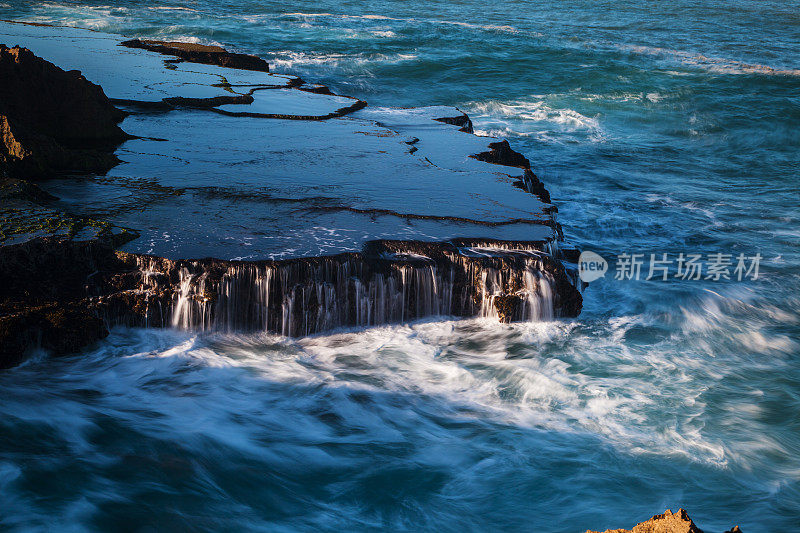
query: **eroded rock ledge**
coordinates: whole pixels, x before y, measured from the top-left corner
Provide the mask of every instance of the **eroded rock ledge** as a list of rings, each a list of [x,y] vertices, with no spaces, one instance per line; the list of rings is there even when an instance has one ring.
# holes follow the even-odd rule
[[[0,367],[12,366],[23,358],[25,349],[35,342],[57,354],[68,353],[107,335],[107,326],[176,327],[187,329],[226,331],[266,331],[293,336],[307,335],[339,327],[380,325],[439,315],[466,317],[479,316],[494,317],[503,322],[578,316],[583,301],[564,265],[552,256],[548,243],[458,239],[443,243],[408,241],[371,241],[361,252],[275,261],[171,260],[153,256],[115,251],[114,238],[82,242],[55,238],[42,238],[3,248],[0,257],[0,275],[6,283],[0,295]]]
[[[559,244],[562,236],[546,191],[530,170],[529,161],[503,141],[488,142],[430,121],[438,120],[468,133],[473,130],[469,116],[452,109],[388,110],[327,123],[305,126],[296,121],[326,119],[355,111],[366,104],[289,76],[232,70],[234,60],[260,71],[259,62],[214,50],[162,42],[148,45],[179,58],[167,66],[147,52],[120,49],[111,35],[95,39],[105,53],[117,53],[136,74],[120,81],[112,70],[85,62],[107,85],[114,101],[165,104],[157,113],[132,110],[126,124],[138,136],[123,147],[131,174],[92,176],[92,184],[102,188],[99,213],[114,213],[116,198],[131,196],[137,214],[158,207],[148,198],[160,194],[199,194],[210,182],[190,179],[174,155],[183,149],[191,156],[242,145],[242,139],[264,141],[263,119],[278,119],[269,164],[261,167],[246,146],[231,161],[274,189],[267,202],[249,182],[224,189],[207,204],[227,207],[226,193],[249,207],[224,213],[255,235],[265,217],[248,212],[269,205],[263,214],[287,221],[298,211],[347,235],[359,232],[355,248],[341,236],[332,249],[353,252],[303,251],[283,260],[172,259],[117,249],[138,234],[86,216],[86,198],[68,205],[19,177],[54,177],[64,171],[103,171],[118,161],[110,151],[128,136],[116,125],[126,114],[114,108],[102,90],[75,71],[66,72],[23,49],[3,49],[0,64],[9,97],[0,102],[0,117],[10,124],[0,168],[0,197],[14,203],[12,217],[3,211],[0,256],[0,368],[17,364],[31,347],[40,346],[57,355],[74,352],[108,334],[108,328],[117,324],[221,331],[258,330],[294,336],[311,334],[339,327],[381,325],[432,316],[493,317],[503,322],[577,316],[583,301]],[[23,28],[33,47],[41,46],[72,66],[81,59],[59,50],[57,30]],[[155,225],[166,235],[164,220],[180,212],[173,199],[166,213],[127,219],[135,229]],[[340,191],[336,174],[303,153],[324,150],[345,153],[331,164],[347,176]],[[303,186],[313,186],[309,195],[279,173],[266,176],[264,171],[277,165],[291,175],[304,163]],[[65,164],[52,154],[59,150],[84,157],[96,153],[102,164]],[[228,175],[229,169],[214,159],[202,162],[206,180]],[[315,179],[330,188],[331,198],[323,201],[314,194]],[[52,218],[52,223],[19,222],[20,213]],[[524,176],[512,176],[491,166],[521,167]],[[354,151],[346,135],[353,135],[368,148]],[[28,149],[36,142],[58,146],[50,151]],[[271,112],[289,103],[296,112],[285,115]],[[230,226],[222,226],[223,239],[206,254],[217,254]],[[372,176],[387,176],[377,191],[371,184]],[[542,202],[512,188],[514,180]],[[174,107],[209,107],[220,114]],[[188,227],[182,218],[175,227],[182,234]],[[260,248],[254,257],[269,257],[270,250]],[[416,135],[406,144],[401,129]],[[321,128],[309,144],[309,128]],[[183,60],[224,66],[186,65]],[[296,211],[275,199],[298,204]],[[181,250],[176,257],[201,256]],[[11,245],[6,240],[6,229],[15,236]],[[192,238],[201,243],[206,235],[198,232]],[[410,144],[423,155],[411,155]],[[159,176],[145,180],[154,168]],[[384,240],[397,234],[406,240]],[[438,201],[453,192],[448,202]]]
[[[224,48],[217,46],[167,41],[133,39],[122,42],[121,45],[126,47],[143,49],[180,58],[192,62],[253,71],[269,72],[269,66],[266,60],[253,55],[230,52]]]

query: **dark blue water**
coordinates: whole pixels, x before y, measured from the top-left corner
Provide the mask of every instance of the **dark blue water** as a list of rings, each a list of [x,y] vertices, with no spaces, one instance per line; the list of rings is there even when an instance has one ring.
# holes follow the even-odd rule
[[[736,523],[749,532],[800,530],[800,185],[800,2],[695,2],[398,2],[208,2],[23,3],[0,3],[0,17],[67,24],[129,35],[214,42],[267,57],[278,71],[292,72],[377,105],[457,104],[482,131],[506,137],[528,156],[551,193],[569,241],[611,259],[622,253],[763,255],[757,281],[617,281],[612,272],[585,292],[585,310],[577,321],[505,326],[483,321],[436,321],[289,341],[271,336],[197,337],[171,332],[121,330],[87,355],[59,360],[41,359],[0,375],[0,523],[15,528],[133,529],[390,529],[578,531],[628,526],[666,508],[686,507],[703,530],[721,531]]]

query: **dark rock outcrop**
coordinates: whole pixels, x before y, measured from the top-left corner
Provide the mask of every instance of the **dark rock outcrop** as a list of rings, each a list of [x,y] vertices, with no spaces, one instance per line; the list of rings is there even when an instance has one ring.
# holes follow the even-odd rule
[[[209,98],[200,98],[178,97],[165,98],[163,102],[171,106],[181,106],[199,108],[213,108],[221,105],[234,104],[251,104],[254,100],[252,95],[233,95],[229,96],[220,96]]]
[[[672,513],[670,509],[661,514],[656,515],[644,522],[639,523],[631,529],[608,529],[602,533],[704,533],[694,523],[689,517],[687,512],[683,509],[679,509],[676,513]],[[742,533],[737,525],[725,533]],[[587,530],[587,533],[601,533],[595,531]]]
[[[57,198],[43,190],[35,184],[25,180],[4,177],[3,173],[0,171],[0,200],[6,202],[10,202],[14,200],[22,200],[29,201],[34,203],[43,204],[57,200]]]
[[[88,345],[106,337],[109,333],[103,320],[83,305],[71,303],[65,305],[53,303],[40,306],[27,306],[17,311],[0,316],[0,368],[7,368],[22,362],[28,350],[34,347],[40,347],[55,355],[63,355],[77,352]]]
[[[528,159],[511,148],[507,140],[500,141],[489,144],[490,151],[482,152],[470,156],[481,161],[500,165],[516,167],[526,169],[530,169],[530,163]]]
[[[24,358],[25,349],[37,344],[57,354],[70,353],[107,335],[106,325],[121,325],[229,331],[263,330],[292,336],[308,335],[338,327],[380,325],[439,315],[468,317],[493,316],[504,322],[577,316],[581,309],[582,297],[561,262],[550,255],[548,243],[461,239],[446,242],[368,241],[362,252],[275,261],[171,260],[152,256],[115,252],[113,238],[84,242],[49,237],[3,247],[0,257],[0,277],[5,281],[0,293],[0,367],[12,366]]]
[[[524,189],[540,198],[543,202],[547,203],[551,202],[550,194],[538,177],[528,168],[524,170],[523,176],[520,180]]]
[[[100,87],[88,81],[77,71],[64,71],[51,63],[35,56],[30,50],[18,47],[10,48],[0,45],[0,151],[0,167],[4,167],[11,177],[40,178],[55,173],[70,171],[85,172],[94,171],[103,172],[118,164],[118,159],[112,153],[114,147],[129,137],[116,125],[124,118],[125,114],[113,106]]]
[[[117,259],[113,251],[114,242],[85,241],[81,242],[50,238],[43,238],[16,245],[4,246],[0,255],[0,276],[3,280],[0,290],[0,368],[10,367],[20,362],[29,348],[39,346],[57,355],[75,352],[85,346],[106,336],[108,332],[102,320],[83,301],[87,293],[87,284],[94,273],[116,268]]]
[[[481,161],[499,165],[521,168],[523,169],[523,176],[519,178],[519,186],[525,190],[537,196],[545,203],[551,203],[550,195],[543,184],[536,175],[532,172],[530,163],[528,159],[520,153],[513,150],[507,140],[503,140],[488,144],[489,150],[479,153],[469,156]]]
[[[177,57],[189,62],[214,65],[247,70],[269,72],[269,65],[265,60],[253,55],[230,52],[221,47],[191,43],[133,39],[121,43],[122,46],[143,49],[163,54]]]
[[[90,304],[112,324],[136,326],[173,326],[201,330],[244,331],[261,330],[293,336],[309,335],[339,327],[380,325],[439,315],[460,316],[494,316],[505,322],[578,315],[583,300],[561,263],[543,251],[544,243],[462,240],[448,242],[368,241],[362,252],[275,261],[170,260],[146,255],[117,253],[125,268],[94,277],[95,295]]]
[[[475,132],[471,120],[467,114],[463,113],[463,114],[458,116],[452,117],[445,117],[435,118],[434,120],[445,123],[458,126],[460,127],[460,131],[471,134]]]

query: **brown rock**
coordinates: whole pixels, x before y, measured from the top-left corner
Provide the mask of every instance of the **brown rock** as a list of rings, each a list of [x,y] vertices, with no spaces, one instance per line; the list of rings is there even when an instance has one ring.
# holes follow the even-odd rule
[[[253,55],[230,52],[221,47],[189,43],[134,39],[120,43],[124,47],[143,49],[163,54],[175,56],[190,62],[215,65],[246,70],[269,72],[269,65],[265,60]]]
[[[644,522],[638,524],[631,529],[621,529],[607,530],[602,533],[704,533],[693,522],[684,509],[680,509],[674,513],[667,509],[663,514],[656,515]],[[725,533],[741,533],[737,525],[733,529]],[[599,533],[587,529],[587,533]]]
[[[499,321],[503,323],[508,323],[512,322],[517,314],[522,301],[519,296],[511,294],[505,294],[501,295],[495,296],[492,302],[498,314]]]
[[[67,171],[105,171],[119,162],[111,152],[116,145],[129,137],[117,125],[126,115],[113,106],[100,87],[88,81],[77,71],[67,72],[36,56],[28,49],[18,47],[10,48],[0,45],[0,114],[0,167],[4,167],[12,177],[43,177],[49,174]]]

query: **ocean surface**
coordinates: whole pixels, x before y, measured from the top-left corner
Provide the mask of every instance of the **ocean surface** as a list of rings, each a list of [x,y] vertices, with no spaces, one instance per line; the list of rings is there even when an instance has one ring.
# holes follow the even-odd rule
[[[0,17],[89,28],[131,36],[215,43],[266,57],[277,71],[294,73],[380,106],[456,105],[470,115],[479,131],[505,137],[529,158],[551,194],[568,240],[611,261],[610,272],[586,290],[584,311],[577,320],[505,325],[485,320],[437,320],[290,340],[268,335],[197,335],[175,331],[115,330],[108,339],[81,356],[53,359],[41,356],[0,375],[0,527],[12,530],[298,530],[578,531],[630,526],[668,508],[685,507],[701,529],[720,532],[738,522],[745,532],[800,532],[800,2],[752,1],[436,1],[210,1],[26,2],[1,0]],[[616,257],[620,254],[762,254],[758,280],[614,280]]]

